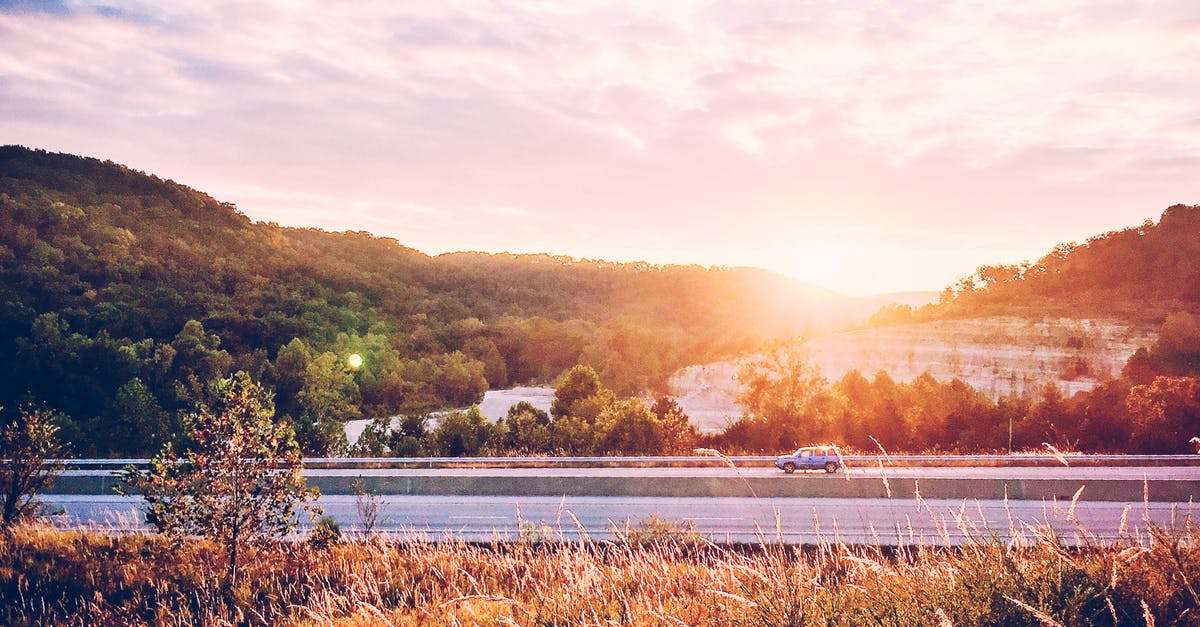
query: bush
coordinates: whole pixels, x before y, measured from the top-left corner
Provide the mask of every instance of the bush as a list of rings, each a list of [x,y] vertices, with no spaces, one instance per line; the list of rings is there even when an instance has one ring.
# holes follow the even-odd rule
[[[330,516],[326,515],[320,517],[317,521],[309,537],[309,542],[316,546],[323,547],[341,542],[341,526],[335,519]]]
[[[53,423],[54,414],[45,410],[26,408],[0,425],[0,496],[3,502],[0,528],[7,530],[14,524],[35,516],[40,508],[36,495],[49,485],[63,466],[57,461],[64,455],[57,438],[57,428]]]

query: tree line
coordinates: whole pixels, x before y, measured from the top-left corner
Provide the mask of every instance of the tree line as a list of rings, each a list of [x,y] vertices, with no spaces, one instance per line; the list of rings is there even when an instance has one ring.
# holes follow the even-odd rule
[[[549,414],[527,402],[516,403],[497,423],[490,423],[475,406],[465,411],[444,412],[432,417],[428,415],[407,415],[396,419],[382,418],[372,421],[349,451],[351,455],[377,457],[505,455],[689,455],[700,441],[700,435],[685,413],[673,399],[663,396],[649,403],[638,397],[620,398],[602,384],[599,375],[590,366],[578,365],[568,370],[561,378]]]
[[[1126,320],[1159,323],[1172,312],[1200,313],[1200,205],[1177,204],[1167,208],[1156,223],[1150,219],[1135,227],[1129,227],[1089,237],[1083,242],[1061,243],[1036,261],[981,266],[943,290],[938,302],[916,309],[906,305],[885,306],[870,321],[875,325],[898,324],[945,318],[1022,314],[1071,316],[1076,317],[1116,316]]]
[[[718,435],[707,438],[707,445],[729,451],[758,452],[785,450],[806,442],[835,442],[861,450],[991,452],[1040,449],[1047,443],[1064,450],[1147,454],[1196,452],[1200,434],[1200,318],[1184,311],[1168,315],[1153,346],[1140,349],[1127,361],[1120,376],[1067,398],[1055,384],[1047,384],[1035,395],[1011,395],[994,401],[959,379],[939,382],[927,373],[908,383],[894,381],[885,371],[869,379],[853,370],[834,382],[827,381],[805,360],[801,346],[779,345],[743,365],[737,376],[743,387],[739,399],[745,413]]]

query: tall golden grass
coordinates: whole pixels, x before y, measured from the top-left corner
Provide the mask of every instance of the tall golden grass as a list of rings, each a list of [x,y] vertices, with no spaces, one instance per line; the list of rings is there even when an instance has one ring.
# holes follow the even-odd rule
[[[750,545],[717,545],[683,526],[657,522],[609,541],[537,539],[475,544],[379,534],[320,546],[301,541],[269,542],[250,547],[243,578],[233,588],[226,585],[220,546],[197,538],[176,546],[156,535],[68,531],[30,525],[0,540],[0,625],[417,625],[446,626],[471,625],[869,625],[1200,625],[1200,551],[1198,530],[1186,519],[1170,530],[1147,524],[1148,534],[1068,548],[1048,529],[1028,528],[1032,540],[1009,543],[978,529],[961,545],[849,546],[832,541],[801,547],[766,541]]]

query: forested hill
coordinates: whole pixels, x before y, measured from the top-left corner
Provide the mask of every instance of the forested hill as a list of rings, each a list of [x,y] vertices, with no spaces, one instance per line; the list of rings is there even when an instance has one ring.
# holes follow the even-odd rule
[[[110,429],[147,430],[147,425],[124,424],[135,414],[154,414],[166,422],[197,395],[207,379],[242,368],[275,387],[280,413],[319,413],[337,420],[473,402],[485,388],[551,379],[577,362],[595,366],[607,385],[624,394],[660,385],[679,366],[723,358],[767,339],[796,335],[825,320],[811,312],[842,303],[836,295],[758,270],[606,263],[550,256],[462,253],[431,257],[391,240],[360,232],[335,233],[252,222],[234,207],[193,189],[109,162],[12,146],[0,148],[0,403],[9,408],[25,402],[46,403],[70,417],[82,438]],[[362,372],[347,373],[340,365],[350,351],[367,357]]]
[[[932,307],[931,314],[982,315],[1027,311],[1039,314],[1052,313],[1077,316],[1114,315],[1134,321],[1161,322],[1169,313],[1179,311],[1200,312],[1200,207],[1178,204],[1166,209],[1157,224],[1149,220],[1140,225],[1091,237],[1083,243],[1061,244],[1034,263],[983,266],[944,292],[940,304]]]

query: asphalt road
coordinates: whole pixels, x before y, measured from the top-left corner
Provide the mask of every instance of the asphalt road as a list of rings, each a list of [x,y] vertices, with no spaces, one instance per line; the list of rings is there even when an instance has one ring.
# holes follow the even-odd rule
[[[1053,529],[1069,545],[1093,541],[1110,542],[1120,538],[1145,539],[1147,520],[1161,526],[1180,525],[1193,514],[1191,503],[1133,503],[1080,501],[1073,509],[1069,501],[924,500],[904,499],[769,498],[527,497],[383,496],[376,530],[398,536],[477,541],[517,539],[521,529],[540,538],[610,540],[626,521],[635,526],[648,517],[694,525],[696,531],[715,541],[811,543],[823,540],[889,545],[930,545],[961,544],[968,538],[1033,539],[1033,529]],[[138,497],[75,495],[52,495],[44,498],[51,509],[61,508],[62,513],[52,517],[59,526],[133,530],[144,528]],[[331,495],[320,498],[319,505],[349,532],[362,527],[353,496]]]

